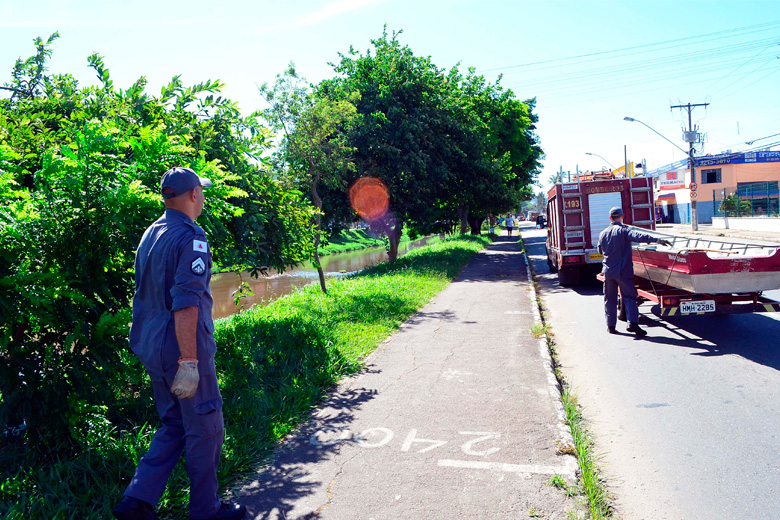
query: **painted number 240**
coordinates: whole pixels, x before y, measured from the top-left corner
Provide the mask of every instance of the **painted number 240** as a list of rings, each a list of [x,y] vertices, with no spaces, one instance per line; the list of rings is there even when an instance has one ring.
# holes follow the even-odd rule
[[[353,442],[364,448],[378,448],[388,444],[394,439],[394,432],[388,428],[378,427],[365,430],[355,436],[349,429],[327,428],[315,432],[310,438],[310,443],[314,446],[329,446],[345,442]],[[501,433],[493,432],[477,432],[463,431],[457,433],[462,436],[473,437],[460,445],[462,452],[468,455],[484,457],[498,452],[501,448],[495,447],[488,447],[483,443],[500,438]],[[449,440],[438,440],[419,438],[417,429],[411,429],[401,445],[401,451],[406,452],[425,453],[448,444]]]

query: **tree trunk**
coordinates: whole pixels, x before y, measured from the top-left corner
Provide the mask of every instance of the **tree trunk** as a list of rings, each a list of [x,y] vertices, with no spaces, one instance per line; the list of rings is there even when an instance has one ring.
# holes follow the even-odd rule
[[[397,258],[398,254],[398,250],[401,238],[403,234],[403,224],[400,222],[398,222],[393,229],[389,230],[388,234],[389,244],[388,257],[390,262],[394,262]]]
[[[460,234],[466,234],[469,228],[468,219],[469,214],[469,210],[468,206],[459,206],[457,212],[460,219]]]
[[[470,229],[470,233],[473,235],[481,235],[481,228],[483,221],[484,223],[484,218],[478,216],[472,213],[468,218],[468,222]]]
[[[321,221],[322,201],[317,191],[317,185],[321,176],[317,174],[312,182],[311,189],[312,198],[316,208],[318,210],[315,217],[315,228],[313,262],[317,270],[321,289],[324,294],[327,294],[323,269],[322,269],[318,252],[318,248],[321,240]]]

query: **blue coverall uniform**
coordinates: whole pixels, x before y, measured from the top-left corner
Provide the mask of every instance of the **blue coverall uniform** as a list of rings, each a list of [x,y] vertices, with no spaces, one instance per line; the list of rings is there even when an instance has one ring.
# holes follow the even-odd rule
[[[155,403],[162,422],[152,441],[148,452],[140,461],[125,494],[155,506],[163,493],[169,476],[182,454],[186,451],[186,468],[190,482],[190,516],[195,519],[212,517],[220,507],[216,471],[224,438],[222,399],[219,391],[214,359],[216,345],[213,335],[212,298],[209,286],[212,266],[211,255],[204,231],[185,214],[168,208],[164,215],[147,229],[138,248],[135,265],[136,290],[133,301],[133,319],[130,334],[130,346],[145,367],[152,381]],[[180,399],[170,391],[177,370],[180,354],[174,326],[174,312],[192,306],[198,306],[197,350],[199,381],[195,396],[190,399]]]
[[[658,238],[646,233],[642,233],[619,222],[612,222],[610,226],[600,233],[598,244],[598,250],[604,257],[603,262],[605,314],[608,327],[615,328],[617,320],[618,288],[623,299],[628,323],[638,323],[637,291],[634,282],[631,242],[646,243],[658,242]]]

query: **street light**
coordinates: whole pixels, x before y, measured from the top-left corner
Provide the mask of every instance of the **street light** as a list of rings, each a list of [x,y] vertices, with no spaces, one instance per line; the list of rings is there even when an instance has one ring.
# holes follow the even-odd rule
[[[752,145],[754,142],[766,139],[773,137],[780,136],[780,133],[776,134],[775,134],[760,138],[745,142],[746,145]]]
[[[680,150],[687,155],[689,153],[683,149],[660,133],[645,123],[639,120],[629,117],[624,117],[624,121],[636,122],[640,123],[652,131]]]
[[[612,169],[614,169],[614,166],[607,160],[605,158],[598,154],[586,152],[586,153],[584,154],[598,157],[605,161],[608,165],[609,164]]]
[[[695,184],[695,169],[692,142],[688,152],[645,123],[637,119],[629,117],[624,117],[624,121],[635,122],[639,122],[687,155],[689,160],[689,166],[691,173],[691,183]],[[698,231],[698,221],[697,202],[695,198],[691,197],[691,221],[692,231]]]

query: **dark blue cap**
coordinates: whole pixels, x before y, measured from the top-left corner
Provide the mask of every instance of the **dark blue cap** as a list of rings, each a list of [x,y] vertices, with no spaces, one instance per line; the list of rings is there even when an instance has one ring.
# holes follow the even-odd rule
[[[193,189],[198,186],[211,187],[212,183],[209,179],[200,177],[191,168],[181,167],[174,167],[165,172],[161,179],[160,188],[163,198],[168,199],[176,197],[185,193]],[[166,193],[162,192],[166,188],[170,188],[170,192]]]
[[[612,207],[610,211],[610,217],[613,218],[617,218],[624,215],[622,208],[618,207]]]

